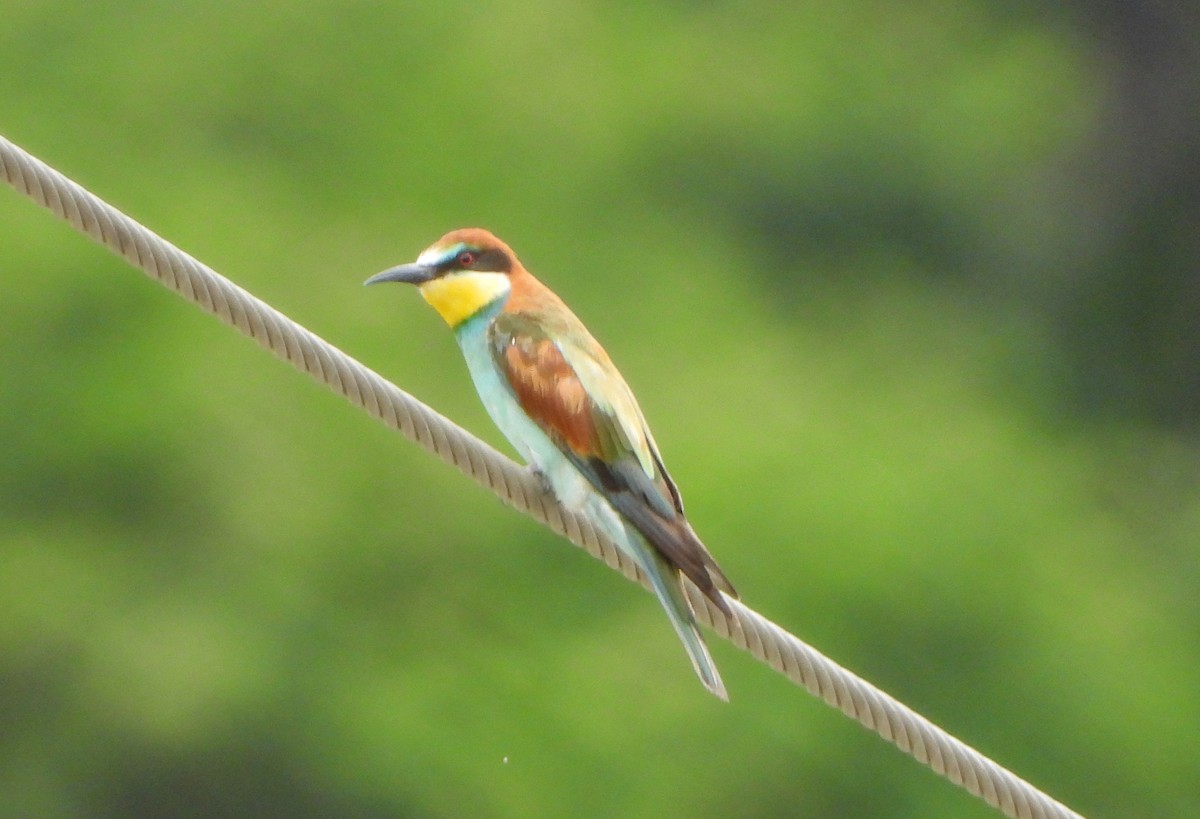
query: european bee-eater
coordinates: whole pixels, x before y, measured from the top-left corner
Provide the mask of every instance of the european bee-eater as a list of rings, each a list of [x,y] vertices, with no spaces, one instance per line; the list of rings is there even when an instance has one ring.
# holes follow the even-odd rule
[[[717,696],[727,700],[725,688],[701,635],[680,583],[685,575],[723,612],[730,612],[721,592],[736,598],[734,589],[685,518],[679,491],[666,471],[653,438],[633,394],[603,348],[559,298],[525,269],[508,245],[484,229],[462,229],[448,233],[420,254],[416,262],[393,267],[366,281],[413,283],[454,331],[477,390],[491,418],[520,454],[543,476],[561,504],[586,516],[641,568],[668,615],[704,685]]]

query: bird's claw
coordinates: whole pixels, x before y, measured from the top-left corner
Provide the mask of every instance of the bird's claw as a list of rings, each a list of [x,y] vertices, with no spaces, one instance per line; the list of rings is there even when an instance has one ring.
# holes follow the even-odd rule
[[[535,465],[529,464],[528,470],[537,482],[542,492],[549,494],[553,494],[553,489],[548,477],[542,470]]]

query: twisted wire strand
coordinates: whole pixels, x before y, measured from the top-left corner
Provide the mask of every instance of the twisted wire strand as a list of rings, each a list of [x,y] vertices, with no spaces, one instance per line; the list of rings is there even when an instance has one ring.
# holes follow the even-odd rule
[[[0,173],[8,184],[180,295],[236,329],[492,491],[505,502],[543,524],[645,588],[650,587],[635,565],[584,518],[560,506],[529,468],[520,466],[448,419],[4,138],[0,135]],[[1083,819],[1077,814],[740,602],[727,598],[733,617],[728,617],[690,583],[684,585],[699,621],[806,690],[861,723],[925,765],[1013,819]]]

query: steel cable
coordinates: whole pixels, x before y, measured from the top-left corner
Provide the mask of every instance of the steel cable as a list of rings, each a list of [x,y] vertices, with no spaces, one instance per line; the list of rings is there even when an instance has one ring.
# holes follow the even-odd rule
[[[584,519],[561,507],[530,470],[517,464],[453,422],[111,206],[0,135],[0,173],[10,185],[180,295],[221,319],[495,493],[505,502],[537,520],[644,587],[649,587],[635,565]],[[1082,819],[1077,814],[738,601],[728,599],[733,616],[729,618],[688,583],[687,592],[700,622],[948,779],[1014,819]]]

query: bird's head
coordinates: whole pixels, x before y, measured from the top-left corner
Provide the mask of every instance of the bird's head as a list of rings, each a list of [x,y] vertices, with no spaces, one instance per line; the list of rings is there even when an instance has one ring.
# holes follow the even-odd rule
[[[511,274],[521,266],[511,249],[503,242],[488,231],[476,227],[451,231],[421,253],[415,262],[397,266],[382,272],[365,281],[367,285],[383,282],[405,282],[417,285],[422,295],[454,329],[485,308],[505,299],[511,291]]]

